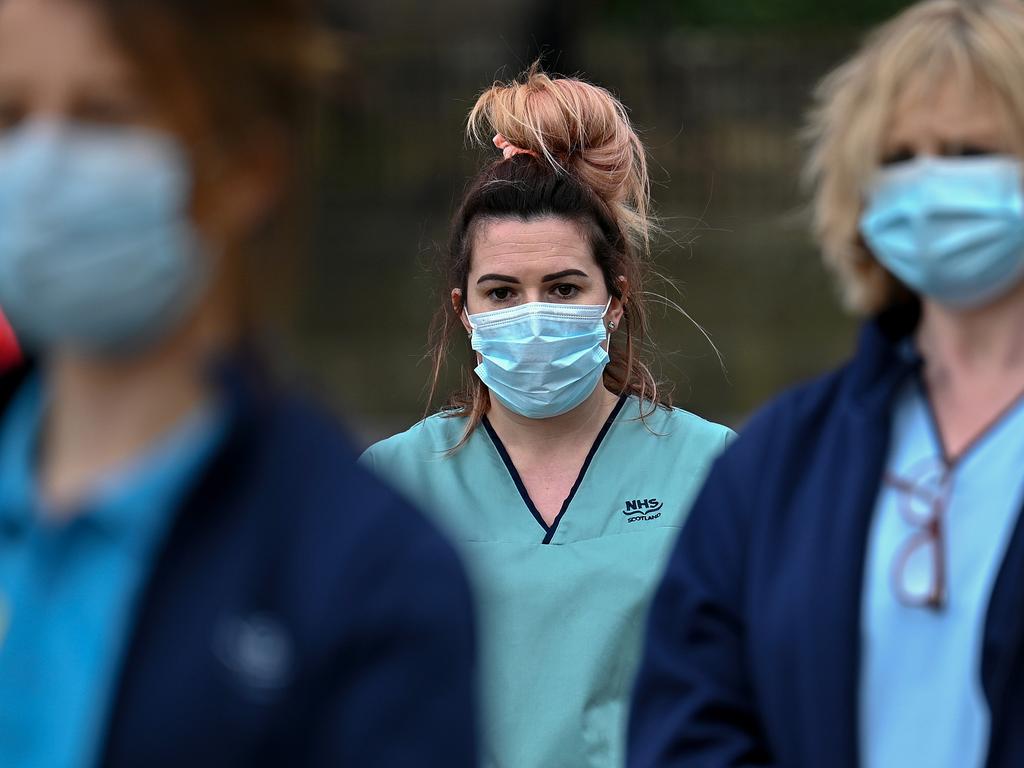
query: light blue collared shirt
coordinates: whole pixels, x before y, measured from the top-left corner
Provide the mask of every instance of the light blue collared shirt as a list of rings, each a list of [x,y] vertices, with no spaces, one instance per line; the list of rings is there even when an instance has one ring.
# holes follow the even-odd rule
[[[104,478],[74,516],[59,521],[48,514],[37,488],[34,458],[45,402],[43,382],[37,376],[23,383],[0,423],[0,766],[61,768],[94,765],[135,608],[160,543],[192,478],[204,464],[224,431],[223,413],[212,405],[199,409],[143,455]]]
[[[941,491],[931,482],[944,459],[931,414],[919,381],[911,381],[896,400],[886,472],[888,476],[918,482],[917,500],[912,501],[890,481],[883,482],[876,506],[868,544],[862,607],[863,643],[860,686],[861,757],[864,768],[903,768],[911,765],[932,768],[983,768],[988,750],[990,715],[981,684],[981,650],[989,598],[1024,499],[1024,402],[1018,402],[953,465],[943,514],[947,600],[942,610],[908,606],[897,597],[897,581],[914,596],[926,593],[935,572],[934,550],[928,545],[914,546],[927,510],[925,500],[929,493]]]

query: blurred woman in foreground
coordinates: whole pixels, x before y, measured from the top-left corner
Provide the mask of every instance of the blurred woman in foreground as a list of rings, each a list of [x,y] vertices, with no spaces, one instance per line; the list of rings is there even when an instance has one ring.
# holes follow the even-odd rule
[[[416,514],[354,464],[350,447],[322,413],[282,394],[241,357],[240,299],[248,246],[286,196],[288,168],[302,110],[313,26],[301,3],[287,0],[7,0],[0,5],[0,304],[36,362],[0,378],[0,764],[14,766],[411,766],[471,766],[474,762],[472,694],[473,651],[467,589],[452,552]]]
[[[809,168],[816,190],[817,234],[854,310],[869,316],[853,361],[825,378],[791,391],[761,412],[713,470],[689,520],[655,602],[631,723],[631,766],[855,766],[1004,767],[1024,765],[1024,526],[1024,232],[1024,5],[1017,0],[930,0],[911,8],[873,34],[860,52],[823,82],[811,130],[815,142]]]

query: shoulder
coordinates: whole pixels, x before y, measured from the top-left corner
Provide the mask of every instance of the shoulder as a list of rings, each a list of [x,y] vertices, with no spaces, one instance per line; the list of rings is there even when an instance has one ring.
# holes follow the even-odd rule
[[[268,436],[277,447],[281,463],[293,467],[288,479],[298,495],[309,498],[311,505],[319,506],[322,502],[330,500],[329,506],[345,510],[345,516],[351,524],[369,521],[385,510],[391,518],[390,525],[418,527],[422,519],[390,485],[379,478],[359,461],[359,454],[350,437],[335,418],[315,403],[301,398],[289,397],[279,403],[275,425]],[[418,431],[418,425],[404,434],[411,435]],[[409,437],[406,448],[418,441]]]
[[[715,462],[705,486],[704,502],[720,510],[728,507],[750,511],[785,506],[786,500],[803,487],[809,474],[828,475],[838,470],[836,446],[847,445],[850,436],[846,432],[849,423],[849,364],[784,391],[753,414]]]
[[[723,583],[732,583],[726,574],[742,567],[739,558],[751,536],[767,531],[764,541],[775,541],[775,532],[787,529],[779,522],[790,507],[787,500],[801,488],[821,457],[831,462],[833,453],[821,450],[823,432],[829,430],[839,411],[847,369],[843,367],[784,391],[754,413],[713,464],[694,505],[673,560],[673,568],[687,570],[690,562],[704,561],[708,573],[716,573]],[[815,503],[812,508],[820,509],[828,505]],[[706,552],[718,553],[709,559]]]
[[[734,435],[733,431],[727,426],[711,421],[684,409],[677,407],[659,407],[647,417],[649,423],[656,431],[663,432],[668,436],[677,435],[685,435],[712,442],[721,442],[728,439]]]
[[[819,435],[828,430],[845,411],[850,365],[846,365],[783,391],[755,412],[739,432],[727,454],[758,461],[766,453],[788,453],[793,447],[809,451]]]
[[[887,413],[898,385],[917,367],[920,361],[913,349],[907,347],[919,310],[916,304],[896,306],[862,325],[855,352],[844,364],[826,373],[786,390],[763,407],[742,427],[740,437],[728,453],[744,456],[751,452],[781,452],[784,456],[796,452],[805,455],[812,454],[821,440],[832,438],[853,423],[847,418],[856,413],[873,422]]]
[[[408,429],[374,444],[363,453],[360,462],[377,470],[401,463],[416,462],[436,459],[445,455],[461,441],[467,422],[466,417],[453,415],[445,411],[433,415],[417,423]]]
[[[265,537],[272,530],[273,547],[297,569],[312,575],[312,583],[336,584],[339,573],[347,578],[359,572],[401,571],[410,575],[410,584],[418,580],[419,569],[429,567],[443,581],[463,581],[454,551],[430,522],[400,494],[357,461],[358,455],[351,440],[335,418],[315,402],[283,392],[263,401],[240,428],[226,457],[235,464],[235,498],[244,499],[251,517],[264,517],[261,527]]]
[[[637,436],[654,442],[661,451],[667,448],[681,451],[717,454],[728,444],[735,435],[729,427],[708,420],[691,412],[677,407],[656,406],[631,396],[624,405],[619,419],[628,426],[627,430]]]

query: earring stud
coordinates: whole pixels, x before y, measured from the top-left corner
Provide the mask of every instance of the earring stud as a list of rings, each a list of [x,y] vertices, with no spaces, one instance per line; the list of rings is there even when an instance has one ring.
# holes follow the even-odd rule
[[[616,326],[615,322],[609,322],[607,326],[609,330],[614,331]]]

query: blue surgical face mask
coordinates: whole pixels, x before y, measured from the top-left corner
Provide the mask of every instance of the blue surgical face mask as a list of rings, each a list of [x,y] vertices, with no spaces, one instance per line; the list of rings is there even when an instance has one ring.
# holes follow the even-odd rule
[[[61,347],[92,355],[125,355],[143,350],[181,325],[206,286],[211,261],[187,215],[192,188],[188,161],[184,149],[168,136],[143,129],[90,127],[54,122],[33,122],[0,136],[0,304],[22,342],[42,352]]]
[[[602,345],[608,337],[603,320],[610,304],[605,305],[578,305],[547,303],[531,303],[467,316],[472,328],[472,347],[481,355],[481,361],[474,371],[500,402],[514,412],[529,418],[550,418],[570,411],[589,397],[600,383],[609,355]]]
[[[943,305],[959,308],[978,307],[1008,291],[1024,276],[1024,192],[1021,162],[1009,156],[966,158],[924,157],[880,171],[868,190],[866,207],[860,221],[860,230],[873,255],[888,270],[912,290]]]

